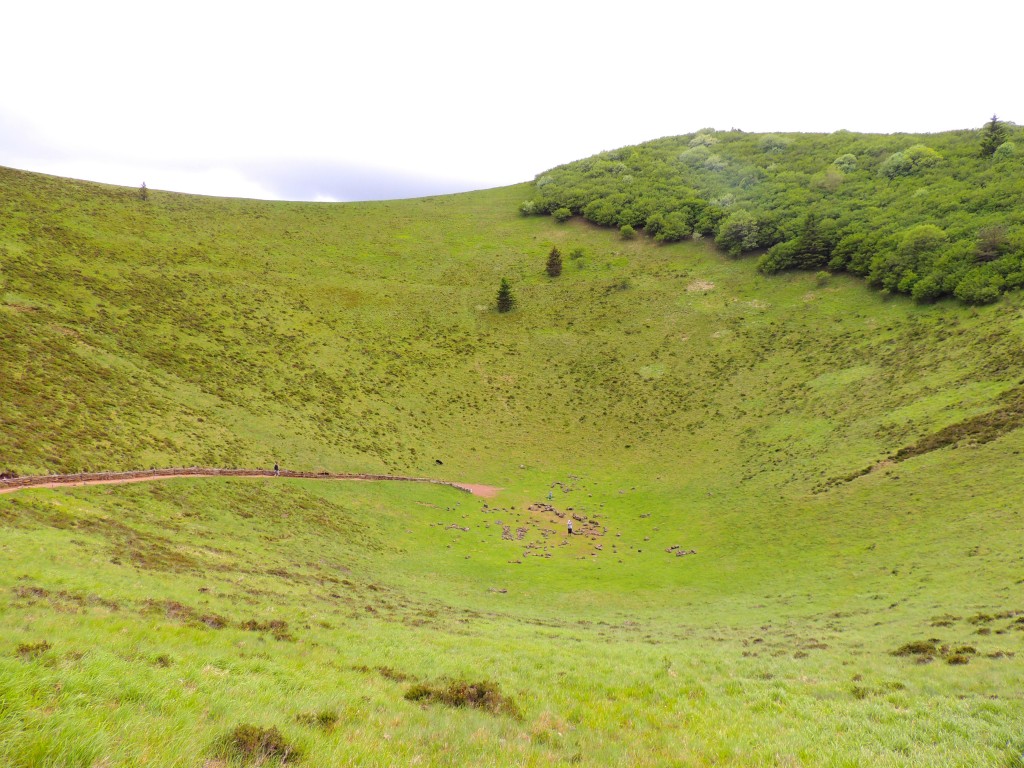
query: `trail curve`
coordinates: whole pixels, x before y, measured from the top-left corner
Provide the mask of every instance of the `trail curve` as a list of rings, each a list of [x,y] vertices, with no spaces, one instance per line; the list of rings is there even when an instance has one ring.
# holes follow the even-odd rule
[[[86,472],[74,474],[28,476],[11,478],[0,478],[0,494],[9,493],[28,488],[53,488],[108,484],[121,484],[162,480],[183,477],[218,477],[289,478],[296,479],[415,482],[449,486],[482,498],[493,498],[501,489],[492,486],[463,483],[427,478],[359,473],[320,473],[282,470],[278,473],[264,469],[226,469],[190,467],[114,472]]]

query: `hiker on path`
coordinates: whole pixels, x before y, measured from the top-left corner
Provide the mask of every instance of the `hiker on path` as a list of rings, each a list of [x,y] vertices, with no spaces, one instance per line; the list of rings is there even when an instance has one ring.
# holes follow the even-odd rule
[[[275,477],[280,475],[280,471],[279,464],[275,461],[274,468],[274,473]]]

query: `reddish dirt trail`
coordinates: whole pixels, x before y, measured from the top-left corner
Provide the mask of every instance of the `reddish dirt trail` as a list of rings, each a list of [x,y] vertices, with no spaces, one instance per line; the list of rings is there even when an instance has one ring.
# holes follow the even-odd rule
[[[486,485],[459,483],[451,483],[452,486],[467,491],[473,495],[483,498],[492,498],[496,497],[501,488]]]
[[[5,479],[0,479],[0,494],[9,493],[28,488],[54,488],[90,485],[122,484],[162,480],[185,477],[233,477],[274,478],[275,472],[268,470],[189,468],[122,472],[101,472],[66,475],[35,476]],[[486,485],[458,483],[434,479],[387,475],[311,473],[282,470],[278,478],[362,481],[392,481],[415,482],[449,486],[482,498],[493,498],[502,489]]]

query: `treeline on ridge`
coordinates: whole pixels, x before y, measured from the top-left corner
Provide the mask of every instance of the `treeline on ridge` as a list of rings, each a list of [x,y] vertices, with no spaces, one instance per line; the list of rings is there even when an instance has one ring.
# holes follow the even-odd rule
[[[949,295],[979,305],[997,300],[1002,293],[1024,287],[1024,130],[993,117],[982,129],[928,134],[756,134],[708,129],[607,152],[552,169],[536,177],[534,197],[519,206],[522,214],[549,214],[562,222],[575,215],[602,226],[617,227],[627,237],[640,230],[661,243],[707,236],[731,256],[760,251],[757,268],[768,275],[790,269],[844,271],[864,277],[873,286],[929,302]]]

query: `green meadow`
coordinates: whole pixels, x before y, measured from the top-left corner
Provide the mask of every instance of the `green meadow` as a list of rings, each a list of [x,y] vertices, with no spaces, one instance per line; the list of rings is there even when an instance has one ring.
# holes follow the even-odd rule
[[[853,275],[758,274],[750,257],[728,259],[706,240],[629,239],[582,220],[518,215],[530,185],[416,200],[336,205],[218,199],[117,188],[0,169],[0,471],[18,474],[199,465],[396,473],[499,486],[494,499],[427,484],[266,479],[179,479],[133,485],[24,490],[0,498],[0,764],[18,767],[443,765],[744,766],[1024,766],[1024,519],[1021,515],[1024,299],[1018,291],[980,308],[879,293]],[[493,304],[502,277],[511,282],[517,308],[500,315]],[[562,276],[549,278],[543,268],[553,245],[564,255]]]

